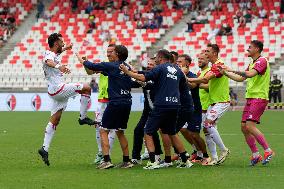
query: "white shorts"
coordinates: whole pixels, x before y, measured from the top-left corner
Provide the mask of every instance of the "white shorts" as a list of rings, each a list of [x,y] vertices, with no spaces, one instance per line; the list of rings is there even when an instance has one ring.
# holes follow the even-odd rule
[[[79,93],[83,88],[83,84],[79,83],[69,83],[67,84],[61,84],[60,89],[56,92],[52,94],[48,93],[52,101],[51,108],[51,116],[53,115],[60,110],[63,109],[63,111],[66,109],[68,101],[69,98],[78,95]]]
[[[103,114],[106,108],[108,103],[106,102],[98,102],[98,104],[97,108],[95,112],[96,116],[96,121],[101,122],[102,120]]]
[[[206,127],[216,126],[217,120],[223,116],[225,112],[229,109],[230,105],[229,101],[228,103],[217,103],[213,105],[210,105],[208,108],[206,115],[206,119],[208,119],[214,121],[213,125],[208,126],[208,125],[206,126],[204,123],[204,127]]]

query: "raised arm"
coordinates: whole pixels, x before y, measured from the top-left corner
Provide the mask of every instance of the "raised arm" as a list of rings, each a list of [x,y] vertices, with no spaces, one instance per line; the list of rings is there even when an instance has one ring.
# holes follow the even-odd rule
[[[46,65],[50,67],[58,69],[63,73],[67,74],[71,73],[70,69],[65,66],[67,65],[60,65],[56,63],[52,60],[51,59],[47,59],[45,62]]]
[[[128,67],[123,64],[120,64],[120,69],[127,75],[137,80],[145,82],[146,80],[145,76],[142,74],[135,73],[128,69]]]

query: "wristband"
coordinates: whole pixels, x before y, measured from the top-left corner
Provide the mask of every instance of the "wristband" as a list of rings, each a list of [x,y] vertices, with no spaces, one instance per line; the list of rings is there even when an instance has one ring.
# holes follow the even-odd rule
[[[59,69],[60,65],[58,64],[56,64],[54,68]]]

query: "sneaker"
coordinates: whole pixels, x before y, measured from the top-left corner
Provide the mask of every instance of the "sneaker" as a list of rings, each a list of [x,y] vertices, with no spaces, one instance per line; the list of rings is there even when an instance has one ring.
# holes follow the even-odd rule
[[[142,164],[142,160],[140,159],[141,160],[135,159],[131,159],[132,164],[137,165],[141,165]]]
[[[209,157],[207,158],[203,158],[201,161],[201,165],[206,166],[211,162],[211,158]]]
[[[141,156],[141,160],[148,160],[149,158],[149,154],[147,153],[143,153]]]
[[[164,162],[159,164],[159,168],[166,168],[174,166],[173,165],[173,163],[172,162],[168,163]]]
[[[97,169],[107,169],[115,167],[114,166],[110,161],[106,162],[103,161],[102,163],[97,166]]]
[[[262,156],[260,155],[256,156],[258,157],[253,157],[252,155],[251,160],[251,166],[254,166],[258,163],[262,161]]]
[[[96,160],[95,158],[94,163],[98,165],[99,164],[101,163],[103,159],[103,155],[102,152],[98,152],[96,155]]]
[[[43,147],[38,150],[39,155],[43,158],[42,159],[47,166],[51,165],[50,164],[48,158],[48,152],[43,149]]]
[[[208,166],[212,166],[217,165],[218,159],[217,158],[213,158],[210,162],[207,163]]]
[[[157,162],[151,163],[150,160],[144,168],[143,166],[143,169],[150,170],[155,169],[159,169],[160,168]]]
[[[79,117],[78,121],[80,125],[84,125],[85,124],[90,125],[90,126],[99,124],[99,122],[97,122],[87,117],[83,119],[80,119]]]
[[[219,165],[223,163],[229,155],[230,154],[230,150],[229,149],[225,149],[227,150],[222,151],[220,155],[218,162],[217,160],[217,165]]]
[[[123,162],[121,163],[115,167],[118,168],[125,168],[123,169],[130,168],[131,168],[135,165],[131,162]]]
[[[271,151],[267,152],[264,153],[264,158],[262,162],[263,166],[264,165],[268,164],[274,155],[274,153],[271,149]]]
[[[186,162],[182,162],[176,167],[179,168],[190,168],[194,165],[188,160]]]

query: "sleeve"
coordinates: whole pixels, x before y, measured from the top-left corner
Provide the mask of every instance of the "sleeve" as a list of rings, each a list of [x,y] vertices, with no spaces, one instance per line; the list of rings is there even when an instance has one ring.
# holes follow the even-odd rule
[[[144,89],[149,90],[153,90],[155,87],[154,83],[152,82],[147,82],[145,87],[143,87]]]
[[[84,67],[85,67],[91,70],[96,71],[103,71],[104,73],[108,73],[109,68],[110,66],[106,63],[105,62],[99,63],[93,63],[89,61],[84,61],[83,63]]]
[[[156,67],[151,70],[152,71],[147,72],[144,74],[145,76],[146,81],[153,80],[151,81],[156,81],[160,75],[160,68],[161,67],[157,66]]]
[[[214,74],[216,78],[219,78],[223,76],[224,75],[220,72],[218,67],[221,66],[223,66],[223,64],[219,64],[221,63],[217,64],[213,64],[210,70],[210,72]]]
[[[45,64],[47,60],[50,60],[54,61],[54,55],[50,52],[45,52],[44,54],[43,61]]]
[[[141,86],[141,84],[140,84],[136,81],[131,80],[131,88],[140,88]]]
[[[255,64],[253,68],[254,69],[258,72],[258,74],[262,75],[266,72],[267,66],[267,62],[265,58],[260,58]]]

